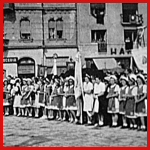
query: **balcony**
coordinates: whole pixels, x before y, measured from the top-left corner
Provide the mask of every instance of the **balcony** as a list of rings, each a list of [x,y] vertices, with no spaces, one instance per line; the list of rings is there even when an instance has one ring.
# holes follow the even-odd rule
[[[98,42],[98,52],[102,53],[100,52],[105,53],[107,52],[107,43],[105,42]]]
[[[126,16],[122,14],[120,15],[121,19],[121,24],[124,26],[139,26],[143,24],[143,18],[142,14],[135,15],[137,14],[131,15],[126,15]]]
[[[14,4],[12,3],[4,3],[4,11],[14,11]]]

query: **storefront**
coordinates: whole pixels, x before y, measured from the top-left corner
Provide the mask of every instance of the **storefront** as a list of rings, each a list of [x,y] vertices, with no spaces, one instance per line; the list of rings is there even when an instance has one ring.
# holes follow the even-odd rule
[[[8,75],[15,76],[13,77],[17,76],[17,68],[18,58],[16,57],[4,57],[3,62],[3,70],[5,70],[5,77],[7,77]]]
[[[35,62],[32,58],[26,57],[22,58],[18,61],[18,77],[25,78],[30,78],[35,76]]]

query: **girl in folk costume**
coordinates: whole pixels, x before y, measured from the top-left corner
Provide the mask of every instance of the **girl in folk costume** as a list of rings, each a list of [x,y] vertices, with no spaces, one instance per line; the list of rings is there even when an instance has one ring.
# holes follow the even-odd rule
[[[42,115],[41,119],[47,119],[47,116],[45,114],[45,84],[43,79],[40,79],[39,82],[40,89],[39,94],[39,103],[42,108]]]
[[[25,112],[24,114],[24,110],[26,105],[25,106],[26,102],[26,97],[28,93],[26,92],[28,91],[27,80],[25,79],[23,79],[23,84],[21,92],[21,96],[22,95],[20,107],[22,116],[24,116]]]
[[[93,107],[93,100],[94,102],[93,96],[93,92],[92,94],[93,89],[93,85],[90,81],[90,76],[86,74],[85,79],[85,81],[83,85],[83,90],[85,94],[84,97],[84,107],[83,108],[84,112],[88,113],[87,114],[87,118],[88,122],[87,122],[89,126],[91,123],[91,119]]]
[[[29,115],[30,118],[32,116],[32,112],[31,108],[32,104],[31,94],[34,88],[33,89],[33,85],[31,85],[31,81],[32,83],[31,79],[28,78],[27,81],[27,86],[25,90],[25,95],[23,96],[25,100],[25,116]]]
[[[140,126],[139,130],[146,131],[146,127],[144,117],[148,116],[147,115],[146,110],[145,100],[147,99],[147,88],[144,76],[142,74],[138,74],[137,76],[138,92],[136,104],[136,113],[138,118],[139,116],[141,123],[141,128]]]
[[[69,79],[67,76],[65,80],[64,86],[63,93],[64,91],[63,102],[63,121],[67,120],[66,119],[67,112],[69,114],[67,109],[66,108],[66,98],[65,94],[66,96],[69,90]]]
[[[43,117],[46,118],[47,118],[46,111],[48,109],[50,94],[50,82],[48,78],[45,78],[44,83],[45,83],[44,88],[45,98],[44,96],[45,102],[45,107],[43,111]]]
[[[59,110],[58,109],[59,116],[58,120],[61,121],[62,120],[63,108],[63,102],[64,88],[64,84],[62,78],[60,81],[60,88],[59,93],[58,93],[60,98],[58,102],[58,106]]]
[[[29,112],[29,117],[32,117],[33,108],[33,104],[35,100],[34,86],[31,79],[28,78],[27,80],[29,81],[27,82],[29,87],[29,91],[30,89],[29,94],[29,102],[28,106]]]
[[[13,105],[14,115],[21,116],[19,115],[21,115],[20,109],[21,101],[21,88],[20,81],[21,81],[18,77],[15,81],[14,88],[14,101]],[[17,107],[18,109],[18,115],[17,114]]]
[[[117,127],[118,123],[117,125],[118,119],[119,107],[119,103],[118,98],[120,91],[119,85],[116,84],[117,78],[115,75],[111,75],[110,78],[110,87],[108,89],[108,94],[106,98],[108,99],[108,113],[112,114],[111,115],[112,121],[112,127]]]
[[[136,75],[132,74],[131,73],[128,77],[128,80],[129,86],[127,94],[125,95],[126,99],[126,103],[125,112],[126,117],[129,119],[130,129],[136,129],[137,127],[136,120],[135,122],[136,117],[135,112],[135,101],[137,101],[137,92],[136,79]]]
[[[4,97],[4,99],[3,97],[4,101],[3,103],[5,115],[6,116],[10,115],[9,114],[10,101],[11,97],[11,86],[9,86],[7,79],[5,79],[3,80],[4,84],[3,90],[4,94],[3,93]]]
[[[49,98],[48,111],[48,119],[52,119],[53,118],[52,114],[53,115],[51,103],[51,96],[52,92],[54,89],[55,88],[54,79],[51,79],[50,83],[49,87],[50,85],[50,94]]]
[[[69,79],[69,89],[67,93],[66,94],[66,109],[69,110],[69,121],[72,123],[77,121],[76,116],[76,112],[77,108],[76,103],[74,92],[74,79],[75,81],[74,77],[70,76]]]
[[[35,114],[35,118],[38,118],[39,116],[39,107],[40,109],[39,100],[39,93],[40,87],[38,83],[38,78],[35,77],[33,83],[34,81],[34,88],[33,92],[35,93],[35,100],[33,104],[33,106]]]
[[[57,120],[59,117],[58,113],[59,107],[58,107],[60,99],[59,93],[60,93],[59,89],[60,91],[60,84],[58,79],[55,79],[55,87],[53,91],[52,90],[51,99],[51,103],[52,113],[52,117],[55,118],[55,116]]]
[[[127,128],[127,121],[125,116],[125,112],[126,100],[125,95],[128,91],[128,87],[127,82],[128,84],[128,78],[124,76],[122,76],[120,77],[120,81],[122,85],[121,89],[120,87],[119,100],[119,112],[122,116],[122,121],[123,123],[122,128]]]

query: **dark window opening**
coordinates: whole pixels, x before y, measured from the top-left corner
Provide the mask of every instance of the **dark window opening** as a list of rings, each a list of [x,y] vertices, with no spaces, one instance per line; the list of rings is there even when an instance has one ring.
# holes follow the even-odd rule
[[[122,6],[123,18],[123,22],[127,22],[134,21],[136,20],[136,16],[138,13],[138,4],[136,3],[123,3]]]
[[[20,33],[20,38],[23,40],[30,40],[31,39],[31,35],[30,22],[27,18],[25,18],[21,20],[20,23],[20,30],[21,28]]]
[[[106,30],[92,30],[91,33],[91,42],[106,42]]]
[[[130,50],[134,48],[133,47],[135,40],[137,37],[137,31],[135,30],[124,30],[124,36],[125,44],[125,48],[126,50]]]
[[[50,41],[52,39],[62,39],[63,37],[63,22],[62,18],[59,18],[56,20],[55,21],[53,17],[52,19],[50,19],[48,23],[49,25],[49,37]]]
[[[92,17],[93,15],[97,20],[97,24],[104,24],[105,9],[105,3],[92,3],[90,4],[91,10]]]

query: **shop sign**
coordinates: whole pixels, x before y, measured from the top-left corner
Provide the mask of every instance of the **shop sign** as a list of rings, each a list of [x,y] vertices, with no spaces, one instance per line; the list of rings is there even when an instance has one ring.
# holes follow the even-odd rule
[[[3,61],[5,63],[17,63],[18,62],[18,58],[16,57],[6,57],[8,58],[4,58]]]
[[[34,65],[20,65],[22,66],[18,66],[18,74],[34,74]]]

